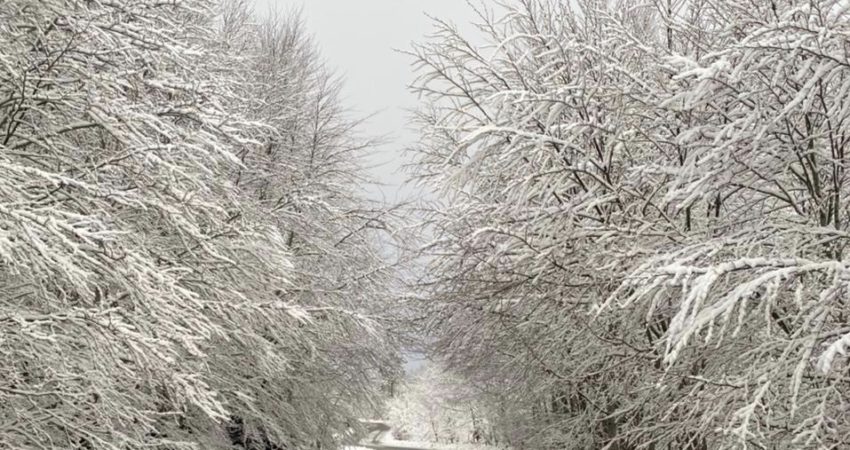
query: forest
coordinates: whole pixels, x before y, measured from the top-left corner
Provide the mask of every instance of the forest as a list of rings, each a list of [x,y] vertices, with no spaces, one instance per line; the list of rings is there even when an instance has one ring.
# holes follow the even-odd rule
[[[850,258],[850,197],[845,150],[850,142],[850,0],[470,0],[472,34],[446,17],[432,17],[432,33],[403,50],[411,65],[410,89],[420,100],[410,119],[420,138],[404,152],[409,183],[424,194],[395,204],[368,197],[367,158],[380,138],[366,135],[341,94],[344,79],[332,70],[298,14],[256,15],[249,0],[0,0],[0,450],[340,449],[364,435],[364,419],[393,419],[397,435],[445,445],[477,443],[517,450],[850,449]],[[430,363],[414,377],[404,371],[409,353],[423,353]]]

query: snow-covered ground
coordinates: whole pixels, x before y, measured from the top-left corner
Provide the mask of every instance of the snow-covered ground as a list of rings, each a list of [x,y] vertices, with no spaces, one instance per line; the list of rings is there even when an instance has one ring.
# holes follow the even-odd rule
[[[404,441],[395,441],[378,444],[362,444],[358,446],[349,446],[343,447],[343,450],[504,450],[504,448],[475,444],[441,444],[423,443]]]
[[[478,444],[465,443],[451,444],[436,444],[428,442],[403,441],[394,439],[392,433],[392,425],[384,421],[360,420],[369,430],[369,434],[361,440],[360,444],[347,446],[343,447],[343,450],[364,450],[368,449],[381,450],[503,450],[505,449]]]
[[[403,441],[395,440],[385,434],[386,437],[377,442],[360,443],[359,445],[343,447],[343,450],[365,450],[369,449],[380,450],[504,450],[504,447],[496,447],[479,444],[464,443],[452,444],[437,444],[425,442]]]

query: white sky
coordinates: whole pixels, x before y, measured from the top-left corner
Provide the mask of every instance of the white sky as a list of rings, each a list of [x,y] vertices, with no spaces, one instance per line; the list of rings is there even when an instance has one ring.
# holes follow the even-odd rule
[[[254,0],[257,12],[263,12],[272,7],[285,11],[301,8],[308,29],[313,35],[328,65],[345,79],[344,104],[359,118],[374,114],[361,130],[369,136],[386,136],[388,143],[375,150],[372,164],[381,163],[372,170],[374,178],[387,185],[379,191],[370,189],[377,198],[383,196],[389,201],[398,200],[400,187],[406,177],[398,170],[403,161],[401,152],[416,140],[416,133],[408,127],[409,114],[405,109],[415,107],[416,98],[406,90],[413,77],[408,56],[398,53],[393,49],[410,49],[411,42],[420,41],[432,31],[432,24],[426,13],[456,23],[464,30],[474,18],[474,13],[464,0]]]

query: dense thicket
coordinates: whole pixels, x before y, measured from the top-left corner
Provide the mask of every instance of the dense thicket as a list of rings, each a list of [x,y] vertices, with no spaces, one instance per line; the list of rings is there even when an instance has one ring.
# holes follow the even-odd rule
[[[0,448],[37,449],[232,448],[287,448],[332,447],[357,416],[368,414],[382,382],[395,374],[392,343],[374,313],[388,294],[392,273],[377,251],[374,229],[387,226],[379,210],[361,199],[352,182],[359,177],[359,157],[364,145],[339,106],[337,82],[327,73],[297,20],[278,19],[255,25],[243,4],[197,1],[8,0],[0,3],[0,365]]]
[[[434,37],[413,51],[419,76],[415,86],[425,102],[418,119],[424,131],[417,152],[416,176],[437,193],[425,227],[435,238],[423,248],[432,262],[423,284],[435,352],[460,371],[489,398],[489,420],[514,445],[535,448],[682,449],[751,448],[843,448],[849,445],[847,328],[848,265],[844,257],[850,223],[846,177],[850,78],[850,5],[840,0],[662,0],[649,2],[626,0],[516,0],[481,9],[477,38],[489,45],[475,46],[448,23],[439,23]]]

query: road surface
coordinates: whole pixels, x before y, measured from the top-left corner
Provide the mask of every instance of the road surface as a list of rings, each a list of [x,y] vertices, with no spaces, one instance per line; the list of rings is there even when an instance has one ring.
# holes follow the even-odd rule
[[[365,426],[368,434],[354,448],[359,449],[390,450],[434,450],[434,447],[424,446],[427,444],[408,443],[400,441],[385,442],[391,433],[392,427],[386,422],[378,420],[361,420],[360,423]]]
[[[360,447],[378,450],[432,450],[427,448],[419,447],[415,447],[405,446],[401,447],[392,445],[399,445],[399,443],[393,444],[366,444],[362,443],[357,445]]]

